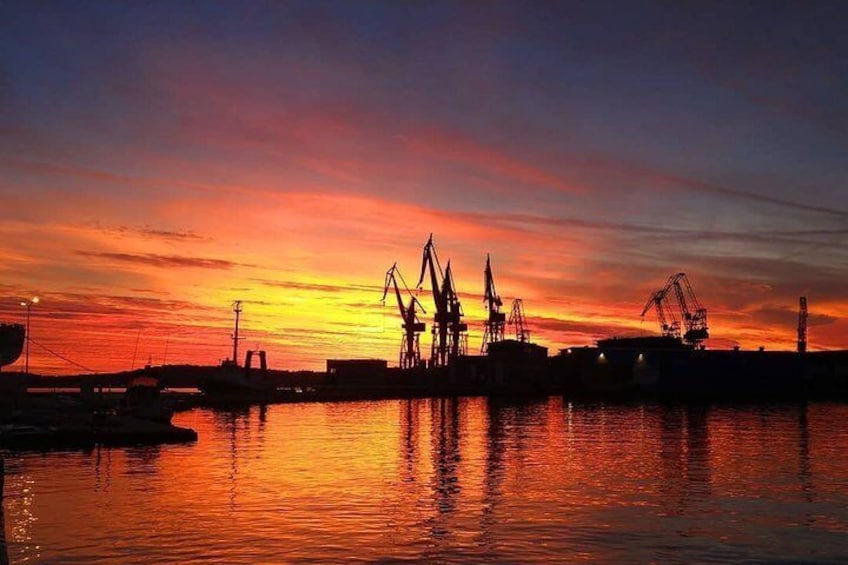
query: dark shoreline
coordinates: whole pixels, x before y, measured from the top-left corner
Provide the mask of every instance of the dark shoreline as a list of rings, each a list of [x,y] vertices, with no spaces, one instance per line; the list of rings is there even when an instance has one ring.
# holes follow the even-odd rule
[[[248,388],[207,395],[201,400],[190,395],[193,405],[278,403],[285,402],[319,402],[465,396],[524,397],[561,396],[574,401],[626,402],[651,400],[674,402],[848,400],[848,351],[815,352],[802,354],[787,351],[679,350],[656,350],[585,347],[566,351],[543,359],[525,357],[520,353],[504,359],[476,356],[462,357],[449,367],[400,370],[396,368],[339,368],[339,372],[268,370],[261,372],[220,366],[169,365],[105,374],[52,377],[6,372],[0,374],[0,394],[33,388],[50,389],[82,389],[93,392],[125,387],[134,377],[153,374],[164,389],[202,389],[209,380],[231,380],[235,376],[252,385]]]

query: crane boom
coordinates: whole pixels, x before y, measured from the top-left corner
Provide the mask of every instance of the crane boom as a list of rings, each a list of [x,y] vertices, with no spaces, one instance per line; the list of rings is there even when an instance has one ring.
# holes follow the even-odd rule
[[[673,287],[682,316],[685,330],[684,339],[687,343],[697,344],[709,337],[707,322],[707,310],[701,306],[685,273],[674,274],[669,280],[669,284]]]
[[[488,316],[485,326],[483,340],[481,347],[481,352],[485,353],[490,343],[502,341],[504,337],[504,328],[506,317],[504,313],[500,312],[502,301],[496,290],[491,265],[489,253],[487,254],[486,265],[484,271],[484,295],[483,300],[486,304]]]
[[[643,318],[651,308],[654,308],[661,331],[662,335],[675,338],[680,338],[680,322],[674,318],[674,314],[667,301],[667,293],[664,289],[652,293],[640,316]]]
[[[675,319],[673,310],[668,302],[669,295],[673,293],[675,298],[685,331],[683,338],[687,343],[697,344],[709,337],[707,322],[707,310],[701,306],[685,273],[681,272],[670,276],[662,289],[653,293],[642,312],[641,318],[653,307],[656,311],[663,335],[680,338],[681,324]]]
[[[381,302],[385,303],[385,300],[390,287],[393,287],[399,310],[403,316],[405,309],[399,288],[395,277],[395,273],[398,272],[397,263],[394,263],[392,267],[387,271],[384,286],[383,296],[382,297]]]
[[[440,264],[431,233],[429,238],[423,249],[421,272],[416,286],[420,289],[428,270],[430,275],[431,287],[436,310],[432,327],[431,364],[435,366],[446,366],[451,359],[465,353],[465,345],[467,325],[460,321],[463,315],[461,305],[455,290],[455,286],[449,260],[443,272]]]
[[[648,311],[657,304],[658,300],[662,300],[662,291],[657,291],[652,293],[640,315],[641,318],[644,318]]]
[[[443,296],[440,291],[442,285],[440,282],[444,277],[443,271],[437,255],[433,241],[433,234],[431,233],[428,240],[423,249],[421,272],[416,287],[421,288],[425,276],[429,270],[434,301],[439,311],[444,304]]]
[[[412,294],[395,263],[386,273],[382,302],[384,303],[390,287],[394,290],[400,314],[403,321],[402,326],[404,333],[401,344],[399,358],[399,364],[402,369],[417,367],[420,363],[420,357],[419,334],[425,330],[425,324],[420,322],[417,317],[416,306],[426,313],[423,307],[416,297]],[[399,278],[410,297],[408,306],[404,305],[398,282]]]

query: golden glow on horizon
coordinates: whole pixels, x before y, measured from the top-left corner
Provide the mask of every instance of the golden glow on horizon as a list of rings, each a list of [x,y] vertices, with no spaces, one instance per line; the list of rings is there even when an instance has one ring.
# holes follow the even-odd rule
[[[395,361],[401,332],[395,310],[378,306],[383,274],[393,262],[414,279],[426,235],[433,231],[443,263],[450,258],[474,350],[479,346],[485,312],[481,303],[483,262],[490,252],[497,286],[504,300],[523,298],[533,339],[554,351],[612,335],[657,333],[656,323],[637,319],[642,305],[672,272],[686,271],[709,314],[710,345],[794,349],[798,295],[810,297],[809,349],[834,349],[848,345],[848,257],[844,239],[848,206],[832,139],[843,96],[828,96],[817,75],[836,64],[825,53],[778,41],[772,58],[743,38],[710,46],[700,32],[665,38],[686,45],[653,70],[653,49],[636,49],[621,59],[622,40],[644,47],[642,31],[622,29],[610,45],[605,34],[580,34],[573,51],[591,54],[581,65],[562,65],[557,34],[536,33],[531,9],[509,14],[509,34],[494,33],[473,12],[470,27],[429,17],[413,23],[405,10],[372,19],[337,14],[341,19],[274,16],[266,26],[262,9],[231,22],[226,10],[193,16],[191,29],[181,29],[178,11],[169,7],[153,33],[146,27],[158,18],[134,17],[131,9],[114,10],[12,10],[10,64],[4,64],[3,152],[0,158],[0,321],[18,321],[25,313],[17,303],[34,292],[43,298],[34,332],[41,344],[95,370],[113,371],[130,367],[137,338],[140,356],[162,357],[169,342],[168,362],[213,363],[228,355],[232,300],[244,300],[244,335],[250,347],[266,347],[272,367],[321,369],[327,357],[380,357]],[[78,371],[37,348],[30,359],[34,371],[55,374]],[[786,69],[792,71],[792,95],[776,101],[773,84],[786,84]],[[395,27],[410,31],[400,51],[392,34],[374,30]],[[421,296],[430,326],[433,310],[426,290]],[[97,24],[98,35],[75,25],[76,19]],[[813,98],[824,106],[813,112],[803,105]],[[429,351],[429,334],[422,337],[422,351]]]
[[[565,347],[586,345],[607,336],[656,334],[656,323],[637,319],[645,299],[673,270],[686,269],[709,315],[711,346],[780,349],[794,349],[796,293],[787,282],[789,268],[763,280],[750,280],[735,262],[691,256],[684,265],[641,263],[625,252],[629,244],[615,231],[555,220],[546,216],[452,211],[305,182],[275,178],[272,171],[252,171],[253,185],[227,185],[208,179],[201,170],[191,170],[191,183],[181,178],[179,163],[168,163],[175,170],[173,184],[185,188],[154,199],[128,199],[120,194],[94,200],[81,183],[79,197],[69,202],[58,193],[40,203],[39,215],[50,222],[18,221],[0,223],[0,237],[16,246],[0,246],[6,295],[16,296],[34,287],[50,302],[39,310],[39,341],[88,368],[106,371],[128,369],[139,338],[139,357],[161,359],[169,339],[168,363],[214,364],[228,355],[232,319],[228,306],[235,298],[245,301],[242,329],[249,346],[266,348],[272,368],[322,369],[327,357],[380,357],[396,364],[401,322],[394,308],[380,305],[383,273],[395,260],[407,278],[417,278],[425,236],[433,231],[442,262],[450,259],[469,329],[469,350],[476,350],[483,334],[482,273],[486,252],[491,253],[496,284],[506,303],[517,296],[524,299],[533,339],[555,352]],[[810,323],[811,349],[838,348],[848,341],[848,302],[811,297],[811,312],[829,316]],[[48,374],[74,373],[79,370],[40,351],[32,351],[31,369]],[[421,320],[431,326],[433,311],[428,288],[418,295],[428,312]],[[466,152],[484,163],[495,157],[466,147]],[[430,329],[420,341],[425,358],[429,355]],[[14,319],[20,312],[0,308],[3,319]],[[85,183],[103,182],[97,174],[85,173]],[[145,179],[120,179],[134,186],[145,187]],[[574,215],[564,208],[550,213]]]
[[[73,276],[45,261],[40,263],[41,287],[50,304],[39,311],[38,338],[53,349],[94,370],[129,369],[136,338],[140,335],[139,357],[162,358],[166,338],[171,341],[168,363],[214,364],[227,355],[232,322],[228,304],[234,299],[245,300],[242,330],[249,346],[268,349],[271,367],[322,369],[327,357],[382,357],[395,364],[401,334],[400,319],[392,305],[380,305],[383,272],[396,259],[408,277],[417,274],[424,237],[415,233],[395,242],[390,235],[407,216],[431,213],[382,201],[349,197],[309,198],[300,210],[296,199],[285,198],[290,207],[277,209],[275,215],[257,210],[262,229],[239,240],[225,228],[214,236],[216,224],[203,223],[203,210],[187,230],[170,238],[149,228],[119,229],[93,225],[56,228],[63,238],[30,242],[38,257],[41,245],[56,245],[55,254],[76,261]],[[530,262],[509,250],[517,234],[508,227],[492,230],[499,238],[493,241],[486,230],[467,219],[432,217],[427,221],[434,226],[443,263],[450,257],[469,326],[470,351],[480,342],[485,314],[480,294],[484,254],[477,250],[492,249],[496,283],[506,301],[520,294],[525,302],[534,339],[554,352],[570,345],[586,345],[614,333],[634,335],[657,333],[652,320],[638,320],[638,311],[651,286],[666,275],[654,276],[629,292],[607,271],[597,278],[599,288],[565,276],[574,269],[571,254],[585,251],[575,246],[565,256],[555,240],[536,233],[529,237],[537,257]],[[747,348],[792,349],[795,339],[790,306],[782,311],[786,324],[756,322],[743,310],[720,306],[724,297],[709,278],[692,276],[699,295],[710,311],[709,321],[715,347],[740,343]],[[41,350],[32,352],[31,367],[36,372],[55,374],[79,372],[77,368],[52,359]],[[370,217],[367,239],[352,239],[353,232],[332,236],[329,228],[333,216],[349,229],[364,230],[358,215]],[[845,334],[822,335],[811,325],[811,342],[836,347]],[[418,294],[428,312],[421,319],[431,326],[433,310],[428,288]],[[826,305],[834,314],[848,313],[848,305],[832,302]],[[422,353],[429,356],[430,328],[422,337]],[[764,292],[760,304],[769,305],[773,299]],[[315,227],[301,220],[306,216],[315,217]],[[13,282],[21,285],[29,280],[19,275]],[[756,301],[744,310],[756,310]],[[245,215],[255,212],[247,205]]]

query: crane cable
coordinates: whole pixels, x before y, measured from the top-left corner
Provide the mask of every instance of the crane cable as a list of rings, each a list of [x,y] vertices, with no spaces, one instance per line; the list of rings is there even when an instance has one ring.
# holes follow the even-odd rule
[[[97,373],[101,371],[99,371],[92,369],[74,361],[52,350],[46,346],[42,344],[27,336],[28,341],[36,345],[52,355],[76,367],[91,373]]]

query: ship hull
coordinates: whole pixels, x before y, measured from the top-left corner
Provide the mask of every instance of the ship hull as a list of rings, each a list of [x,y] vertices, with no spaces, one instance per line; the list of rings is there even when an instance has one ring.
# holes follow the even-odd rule
[[[25,340],[25,327],[19,324],[0,324],[0,367],[6,366],[16,362],[22,353]]]
[[[789,351],[700,350],[686,347],[650,347],[654,344],[646,340],[631,343],[624,340],[610,341],[596,347],[575,348],[560,359],[560,366],[568,371],[568,392],[594,394],[611,397],[620,396],[648,397],[672,400],[798,400],[807,398],[811,382],[810,371],[813,357]]]

